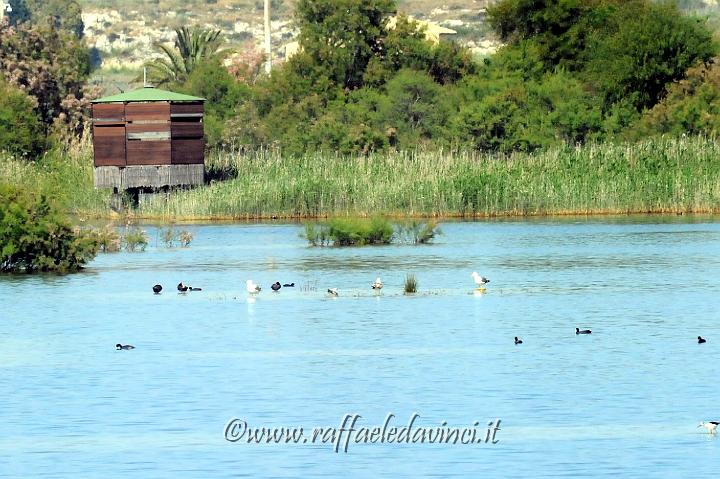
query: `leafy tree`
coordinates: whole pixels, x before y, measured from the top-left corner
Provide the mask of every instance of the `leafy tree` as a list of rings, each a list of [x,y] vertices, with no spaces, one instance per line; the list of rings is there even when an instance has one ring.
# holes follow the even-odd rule
[[[688,68],[713,57],[715,49],[710,32],[695,19],[680,15],[675,5],[664,3],[639,6],[631,4],[618,9],[613,30],[610,34],[593,41],[589,49],[589,58],[585,77],[604,94],[605,104],[610,105],[623,99],[630,100],[639,111],[653,106],[664,96],[666,84],[683,78]]]
[[[386,85],[388,100],[385,116],[390,124],[398,130],[399,146],[413,148],[416,142],[422,139],[427,140],[437,136],[449,113],[448,107],[443,98],[442,87],[433,81],[429,75],[408,69],[403,69]]]
[[[403,15],[398,15],[394,28],[388,31],[386,37],[379,40],[382,44],[377,55],[371,58],[364,75],[365,83],[377,86],[384,84],[401,69],[406,68],[427,72],[438,83],[442,84],[453,83],[465,76],[475,72],[476,68],[469,51],[453,42],[440,42],[436,45],[426,39],[424,29],[416,22]]]
[[[208,145],[212,147],[220,144],[225,134],[224,124],[234,113],[237,106],[248,99],[250,93],[248,86],[235,80],[223,65],[218,58],[212,58],[197,66],[190,74],[187,80],[180,90],[189,94],[206,98],[205,125],[205,131]]]
[[[299,0],[296,5],[296,22],[300,30],[300,45],[315,65],[323,67],[326,71],[326,76],[340,86],[353,89],[362,86],[364,73],[371,58],[382,51],[382,40],[386,35],[386,26],[389,16],[395,12],[395,0]]]
[[[45,145],[45,138],[43,126],[34,110],[34,104],[31,98],[21,91],[7,84],[4,80],[0,79],[0,150],[15,155],[26,157],[31,157],[40,153]]]
[[[185,27],[175,30],[176,36],[173,48],[161,43],[156,43],[155,46],[163,56],[155,59],[145,64],[149,71],[151,81],[158,85],[165,85],[171,83],[178,85],[182,84],[188,80],[189,76],[198,65],[217,56],[223,41],[220,30],[213,30],[196,27],[192,29]]]
[[[669,87],[667,96],[653,108],[645,113],[640,120],[628,134],[631,138],[642,138],[650,135],[661,134],[681,135],[686,134],[701,134],[711,136],[717,136],[720,132],[720,64],[714,62],[708,66],[702,65],[688,70],[687,78],[674,83]]]
[[[46,271],[62,273],[77,271],[86,263],[94,258],[98,250],[98,243],[93,236],[73,231],[69,224],[51,205],[45,196],[13,186],[0,184],[0,272],[28,272]]]
[[[88,50],[83,41],[71,34],[48,25],[36,25],[24,23],[10,29],[4,22],[0,27],[0,77],[29,95],[35,103],[36,112],[47,130],[62,114],[67,118],[76,117],[75,104],[86,97],[85,82],[90,72]]]

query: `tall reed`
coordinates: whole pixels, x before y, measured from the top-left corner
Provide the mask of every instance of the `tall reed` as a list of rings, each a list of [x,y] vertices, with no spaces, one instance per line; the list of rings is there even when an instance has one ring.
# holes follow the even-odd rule
[[[357,157],[311,154],[299,158],[283,157],[277,152],[266,150],[248,153],[218,153],[208,157],[208,170],[236,171],[234,179],[152,200],[141,207],[140,215],[158,218],[247,218],[399,215],[425,217],[568,214],[663,212],[714,212],[720,210],[720,147],[713,139],[697,138],[657,138],[634,144],[602,144],[559,148],[535,154],[491,155],[472,152],[400,152]]]
[[[309,154],[300,158],[284,157],[276,150],[230,151],[209,154],[206,161],[209,178],[229,178],[225,181],[213,181],[206,186],[155,197],[143,203],[134,216],[165,220],[272,218],[305,218],[338,216],[475,217],[505,215],[524,215],[671,212],[720,212],[720,146],[713,139],[700,137],[674,138],[662,137],[631,144],[596,144],[579,147],[562,147],[534,154],[492,155],[468,151],[402,152],[352,157],[323,154]],[[33,163],[0,157],[0,181],[39,186],[59,200],[69,212],[91,216],[112,216],[109,206],[110,191],[94,189],[92,181],[92,149],[87,140],[53,152]]]

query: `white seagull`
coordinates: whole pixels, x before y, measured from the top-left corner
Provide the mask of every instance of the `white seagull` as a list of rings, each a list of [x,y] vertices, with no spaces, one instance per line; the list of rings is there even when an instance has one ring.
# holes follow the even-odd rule
[[[470,275],[473,277],[474,281],[479,288],[483,288],[485,284],[486,284],[490,282],[490,280],[482,276],[481,276],[476,272],[474,272]]]
[[[246,280],[246,288],[247,292],[251,294],[255,294],[261,291],[261,290],[260,286],[254,284],[254,283],[251,279],[247,279],[249,280]]]
[[[720,426],[720,422],[714,421],[710,421],[708,422],[701,422],[698,426],[698,428],[703,427],[706,429],[709,434],[715,434],[718,426],[719,424]]]
[[[380,278],[378,277],[374,282],[372,285],[372,289],[382,289],[383,285],[383,284]]]

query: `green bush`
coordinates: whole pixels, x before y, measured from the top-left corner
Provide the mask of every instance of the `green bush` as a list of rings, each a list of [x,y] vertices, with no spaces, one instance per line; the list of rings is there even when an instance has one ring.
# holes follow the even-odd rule
[[[0,185],[0,272],[28,272],[45,271],[62,273],[78,271],[86,263],[94,258],[98,251],[98,243],[94,235],[74,230],[63,216],[53,208],[46,197],[11,185]]]
[[[42,151],[46,144],[43,126],[34,110],[33,102],[30,97],[21,91],[7,84],[0,75],[0,150],[21,157],[34,157]]]
[[[335,218],[330,220],[325,224],[316,224],[308,223],[305,227],[305,237],[312,246],[356,246],[390,244],[393,237],[393,228],[389,221],[383,218]]]
[[[388,220],[381,218],[336,218],[329,221],[329,236],[334,239],[334,244],[338,246],[354,246],[386,244],[390,244],[393,234],[393,230],[392,226]]]

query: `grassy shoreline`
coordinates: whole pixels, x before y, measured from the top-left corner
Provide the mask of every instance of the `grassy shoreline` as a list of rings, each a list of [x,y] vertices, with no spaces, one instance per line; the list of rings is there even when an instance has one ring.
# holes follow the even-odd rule
[[[211,154],[206,161],[209,176],[229,178],[225,181],[214,181],[204,187],[157,196],[142,204],[138,210],[120,216],[108,208],[109,192],[92,188],[92,153],[87,142],[69,147],[66,152],[49,155],[33,164],[7,159],[0,160],[0,180],[39,187],[57,199],[69,213],[90,218],[123,220],[192,221],[281,219],[299,220],[337,216],[375,216],[429,218],[469,218],[698,213],[720,213],[720,147],[712,138],[688,138],[656,138],[633,144],[603,144],[558,148],[530,155],[518,154],[507,157],[466,152],[403,152],[348,158],[333,155],[311,154],[298,158],[284,158],[276,152],[262,151],[246,154],[230,151]]]

